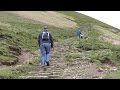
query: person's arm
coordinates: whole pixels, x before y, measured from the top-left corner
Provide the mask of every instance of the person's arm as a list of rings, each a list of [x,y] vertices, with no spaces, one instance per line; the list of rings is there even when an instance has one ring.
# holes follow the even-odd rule
[[[38,40],[38,44],[40,48],[40,42],[41,44],[40,39],[40,35],[39,33]]]
[[[53,48],[53,39],[51,33],[50,36],[51,48]]]

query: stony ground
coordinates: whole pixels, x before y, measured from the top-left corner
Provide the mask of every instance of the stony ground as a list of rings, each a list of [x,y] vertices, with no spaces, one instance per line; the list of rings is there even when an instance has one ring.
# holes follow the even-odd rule
[[[66,61],[65,58],[65,54],[69,51],[69,47],[64,43],[65,44],[61,44],[55,43],[54,50],[50,53],[52,53],[51,58],[51,62],[49,68],[48,66],[46,71],[44,71],[42,67],[38,65],[39,66],[35,66],[39,68],[36,71],[28,72],[29,73],[25,76],[20,76],[20,78],[27,79],[32,79],[30,78],[39,79],[102,79],[104,75],[106,72],[98,70],[96,65],[95,63],[91,63],[86,60],[82,61],[84,60],[76,60],[72,62]],[[72,46],[73,50],[77,50],[75,49],[77,48],[73,47]],[[39,51],[38,51],[35,53],[39,55]]]

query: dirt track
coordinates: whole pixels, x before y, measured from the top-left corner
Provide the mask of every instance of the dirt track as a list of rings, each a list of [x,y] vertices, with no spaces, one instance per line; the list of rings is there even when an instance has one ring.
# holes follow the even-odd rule
[[[78,25],[74,22],[73,21],[74,19],[72,17],[62,14],[52,11],[11,11],[8,13],[12,13],[20,16],[26,18],[41,22],[46,24],[55,26],[56,27],[63,27],[74,28]]]
[[[55,43],[54,50],[53,52],[52,50],[51,62],[51,66],[48,67],[46,71],[42,70],[44,69],[40,67],[42,66],[37,66],[38,68],[36,71],[28,72],[29,73],[25,76],[20,76],[20,78],[28,79],[32,78],[37,79],[99,79],[97,78],[101,79],[104,75],[107,72],[102,71],[104,72],[99,72],[97,68],[95,63],[91,63],[85,60],[85,61],[80,60],[76,60],[72,62],[70,62],[66,61],[64,57],[65,57],[65,55],[69,50],[68,46],[64,43],[63,45],[61,44]],[[37,52],[39,56],[39,51],[37,51]],[[73,47],[74,49],[75,51],[75,47]]]
[[[54,49],[51,53],[51,61],[50,65],[51,64],[47,69],[45,72],[43,69],[40,65],[34,66],[37,67],[37,70],[31,72],[27,72],[27,75],[25,76],[20,76],[20,78],[25,79],[32,79],[30,78],[35,79],[102,79],[104,76],[108,71],[109,70],[105,70],[101,69],[103,70],[98,69],[95,63],[87,62],[89,61],[85,60],[84,61],[79,59],[77,60],[73,60],[72,62],[68,61],[65,60],[65,56],[69,51],[72,52],[77,51],[77,49],[74,45],[70,47],[72,48],[70,51],[68,46],[67,43],[63,43],[61,44],[57,42],[56,44],[55,42]],[[18,61],[17,65],[11,66],[1,66],[0,68],[3,69],[12,69],[19,68],[17,67],[24,65],[22,64],[27,64],[32,61],[34,57],[40,57],[40,50],[38,50],[33,54],[26,50],[23,50],[21,55],[19,57],[19,63]],[[111,67],[110,67],[110,68],[114,69]],[[108,65],[107,67],[109,67]]]

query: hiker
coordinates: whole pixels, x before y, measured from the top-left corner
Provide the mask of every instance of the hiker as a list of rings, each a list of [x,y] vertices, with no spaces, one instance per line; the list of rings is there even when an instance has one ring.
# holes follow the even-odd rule
[[[76,32],[77,37],[78,41],[80,38],[83,38],[83,35],[81,31],[80,30],[79,28]]]
[[[79,41],[80,37],[81,32],[79,28],[76,32],[77,38]]]
[[[52,35],[51,35],[49,31],[48,33],[48,29],[47,26],[45,26],[43,31],[39,34],[38,40],[39,48],[40,46],[41,56],[41,63],[42,67],[47,66],[51,65],[50,64],[50,54],[52,47],[53,49],[53,44]]]

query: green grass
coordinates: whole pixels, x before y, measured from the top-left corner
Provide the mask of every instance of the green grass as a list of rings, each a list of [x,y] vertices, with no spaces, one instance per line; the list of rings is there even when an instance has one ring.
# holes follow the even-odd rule
[[[11,70],[7,69],[5,70],[0,70],[0,79],[12,79],[14,77],[15,79],[15,76]]]
[[[104,79],[120,79],[120,67],[118,67],[117,71],[107,73],[104,77]]]
[[[24,65],[16,69],[15,70],[11,69],[0,70],[0,78],[3,79],[18,79],[20,75],[26,75],[28,73],[26,72],[32,71],[36,69],[34,66],[28,65]]]
[[[82,54],[80,53],[69,53],[65,55],[65,60],[70,61],[74,61],[78,59],[81,59],[82,58]]]
[[[37,68],[39,67],[35,67],[39,65],[39,59],[38,58],[34,58],[34,59],[31,63],[23,65],[14,69],[15,68],[11,69],[6,69],[0,70],[0,78],[3,79],[20,79],[20,77],[18,76],[27,75],[27,73],[31,71],[39,69]]]
[[[104,79],[120,79],[120,71],[116,71],[118,72],[112,72],[105,76]]]
[[[101,62],[101,63],[114,64],[114,60],[116,60],[116,58],[113,52],[109,50],[100,50],[102,51],[98,50],[100,51],[93,51],[90,53],[89,54],[89,59],[90,57],[92,62],[93,61],[97,60]]]

